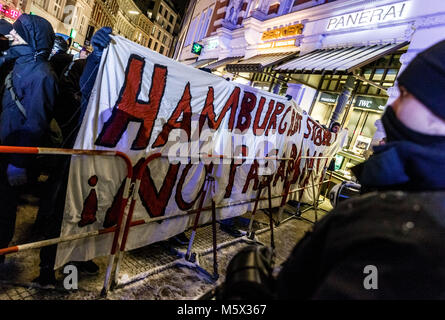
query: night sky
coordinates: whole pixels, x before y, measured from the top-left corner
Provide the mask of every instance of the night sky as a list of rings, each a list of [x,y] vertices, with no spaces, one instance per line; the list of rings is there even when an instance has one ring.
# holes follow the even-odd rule
[[[177,8],[179,12],[179,13],[183,14],[187,5],[189,1],[190,0],[171,0],[175,5]]]

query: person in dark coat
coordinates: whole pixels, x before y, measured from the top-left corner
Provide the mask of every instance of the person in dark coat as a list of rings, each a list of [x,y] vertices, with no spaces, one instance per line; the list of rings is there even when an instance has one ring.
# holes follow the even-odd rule
[[[50,64],[59,79],[62,77],[62,73],[65,68],[73,61],[73,55],[68,53],[69,46],[66,40],[61,36],[56,36],[55,39],[54,44],[50,58]]]
[[[110,36],[112,29],[106,26],[97,31],[92,38],[93,53],[86,59],[79,59],[72,62],[62,71],[59,83],[59,93],[56,99],[56,104],[54,112],[54,116],[61,129],[63,137],[62,148],[73,149],[97,74],[103,51],[109,44],[111,40]],[[50,174],[48,181],[48,190],[40,208],[34,229],[38,231],[46,239],[60,237],[69,175],[70,156],[58,157],[53,174]],[[54,268],[57,249],[57,245],[43,247],[40,251],[40,275],[33,281],[34,285],[44,288],[55,288],[56,282]],[[99,268],[92,260],[84,262],[70,262],[76,265],[79,271],[88,274],[98,274]]]
[[[0,84],[1,92],[3,92],[4,83],[7,76],[12,69],[14,64],[14,59],[9,59],[7,52],[10,47],[10,40],[6,37],[12,29],[12,24],[4,19],[0,19]],[[1,112],[1,105],[0,110]]]
[[[400,96],[392,105],[387,107],[382,119],[387,138],[387,144],[374,147],[374,153],[367,161],[352,169],[366,193],[360,197],[344,201],[332,211],[301,240],[283,266],[277,282],[277,296],[281,299],[445,299],[445,104],[445,40],[417,55],[398,78]]]
[[[230,262],[221,296],[232,299],[267,299],[271,296],[279,300],[384,299],[445,299],[445,104],[445,40],[417,55],[398,78],[400,96],[384,113],[382,120],[387,137],[385,144],[374,147],[374,154],[364,163],[352,169],[366,194],[343,201],[320,221],[299,241],[282,267],[276,279],[271,276],[270,266],[271,260],[267,253],[249,249],[239,253]]]
[[[0,117],[0,141],[2,145],[31,147],[41,145],[48,130],[53,110],[57,89],[56,76],[52,71],[47,61],[53,45],[54,37],[54,32],[50,23],[43,18],[35,15],[22,14],[15,22],[9,36],[12,40],[11,47],[8,51],[11,57],[16,57],[10,80],[10,85],[5,88],[2,97],[2,111]],[[0,172],[0,205],[2,209],[0,213],[0,248],[8,247],[14,233],[17,205],[20,186],[26,183],[30,168],[33,164],[35,158],[23,155],[12,154],[2,157]]]

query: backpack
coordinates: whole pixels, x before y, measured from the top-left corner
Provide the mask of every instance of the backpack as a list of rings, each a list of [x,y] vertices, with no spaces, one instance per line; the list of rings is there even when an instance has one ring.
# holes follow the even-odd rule
[[[50,147],[54,148],[61,147],[63,140],[62,132],[55,118],[52,118],[49,124],[47,132],[44,135],[41,147]],[[15,103],[17,107],[24,117],[27,119],[27,115],[26,110],[18,98],[15,92],[12,81],[12,70],[7,76],[5,80],[5,89],[9,91],[12,99]]]

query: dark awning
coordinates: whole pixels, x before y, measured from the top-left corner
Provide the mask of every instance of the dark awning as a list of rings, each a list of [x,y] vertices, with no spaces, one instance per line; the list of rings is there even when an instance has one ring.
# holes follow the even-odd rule
[[[214,59],[215,58],[211,59],[206,59],[198,60],[191,64],[189,65],[196,68],[200,68],[206,66],[211,63],[216,61],[218,59]]]
[[[292,60],[273,69],[277,71],[297,73],[320,73],[329,71],[334,72],[345,72],[349,73],[356,69],[368,64],[409,44],[406,42],[399,44],[375,45],[369,46],[353,47],[337,49],[323,49],[317,50]]]
[[[258,55],[245,60],[242,60],[235,64],[228,64],[225,69],[230,72],[262,72],[265,68],[280,64],[290,59],[296,55],[296,51],[291,53],[279,53]]]
[[[221,67],[231,63],[238,62],[242,57],[243,56],[239,56],[235,57],[229,57],[219,60],[208,65],[205,67],[211,70],[214,70]]]

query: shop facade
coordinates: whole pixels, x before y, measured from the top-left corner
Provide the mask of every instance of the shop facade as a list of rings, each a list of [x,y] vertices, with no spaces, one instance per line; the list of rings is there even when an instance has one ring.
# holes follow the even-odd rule
[[[202,40],[204,48],[196,64],[206,62],[198,67],[208,67],[214,73],[227,78],[280,94],[292,96],[303,109],[322,124],[328,126],[335,120],[348,130],[348,140],[343,150],[339,153],[337,165],[339,175],[346,179],[350,178],[349,167],[365,160],[368,150],[384,137],[379,119],[387,106],[399,95],[396,83],[397,76],[420,51],[445,38],[445,1],[441,0],[338,0],[309,8],[271,17],[253,11],[238,27],[225,23],[212,35]]]

